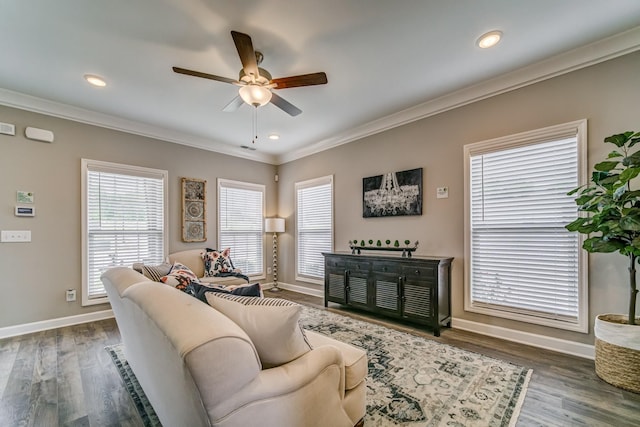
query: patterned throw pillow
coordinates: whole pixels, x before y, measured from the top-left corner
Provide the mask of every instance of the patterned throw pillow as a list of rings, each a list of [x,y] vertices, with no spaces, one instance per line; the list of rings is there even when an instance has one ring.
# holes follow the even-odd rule
[[[201,253],[205,266],[205,277],[218,277],[224,274],[239,272],[235,268],[230,257],[230,248],[227,248],[221,252],[214,250]]]
[[[168,285],[173,286],[178,289],[185,292],[190,283],[199,283],[197,276],[186,266],[180,263],[175,262],[172,267],[170,272],[159,280]]]
[[[266,368],[276,367],[296,359],[312,349],[299,322],[302,307],[298,304],[290,301],[278,298],[261,298],[241,296],[219,293],[206,293],[206,299],[210,305],[227,316],[242,328],[252,340],[262,364]]]

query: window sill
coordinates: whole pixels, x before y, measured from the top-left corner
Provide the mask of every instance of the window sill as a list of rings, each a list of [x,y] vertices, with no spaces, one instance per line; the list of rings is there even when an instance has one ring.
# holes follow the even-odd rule
[[[297,281],[309,283],[319,285],[324,285],[324,279],[313,278],[300,276],[296,276],[295,279]]]

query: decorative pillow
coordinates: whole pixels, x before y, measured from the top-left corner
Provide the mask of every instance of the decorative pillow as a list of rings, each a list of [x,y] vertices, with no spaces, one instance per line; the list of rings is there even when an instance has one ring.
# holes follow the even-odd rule
[[[208,247],[206,251],[201,254],[204,262],[205,277],[216,277],[228,273],[237,272],[230,258],[230,247],[221,252],[214,250],[209,251]]]
[[[159,280],[168,285],[173,286],[178,289],[185,292],[190,283],[199,283],[197,276],[186,266],[180,263],[175,262],[171,268],[170,272]]]
[[[311,347],[298,321],[303,307],[293,302],[278,298],[260,298],[241,296],[210,292],[206,294],[206,299],[210,305],[227,316],[242,328],[251,339],[257,351],[262,364],[266,368],[275,367],[289,362],[307,353]]]
[[[141,270],[142,269],[141,273],[146,277],[153,281],[160,282],[162,277],[168,275],[172,268],[172,264],[168,263],[163,263],[155,266],[147,265],[142,264]]]

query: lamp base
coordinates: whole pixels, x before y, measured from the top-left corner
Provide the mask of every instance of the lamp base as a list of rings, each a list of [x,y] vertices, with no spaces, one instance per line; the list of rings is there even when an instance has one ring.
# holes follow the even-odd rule
[[[268,291],[272,292],[276,292],[276,293],[281,291],[282,289],[278,287],[277,286],[276,284],[274,287],[268,289]]]

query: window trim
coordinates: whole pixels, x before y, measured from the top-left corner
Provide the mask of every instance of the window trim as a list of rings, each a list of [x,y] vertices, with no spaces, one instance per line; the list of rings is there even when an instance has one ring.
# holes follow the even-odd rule
[[[99,171],[157,178],[162,179],[163,183],[164,214],[163,223],[164,230],[163,235],[163,259],[166,259],[168,251],[168,236],[169,232],[168,211],[168,171],[144,167],[82,158],[81,161],[81,235],[82,291],[81,306],[88,306],[109,303],[108,296],[93,298],[89,298],[88,292],[89,258],[88,260],[89,241],[88,218],[88,171]]]
[[[295,255],[294,259],[295,271],[295,280],[319,285],[324,285],[324,277],[320,278],[310,276],[301,274],[298,270],[298,242],[299,238],[298,219],[298,190],[329,184],[331,185],[331,247],[330,251],[333,252],[335,240],[335,209],[334,178],[332,174],[303,181],[295,182],[294,187],[295,225]]]
[[[265,207],[266,201],[266,186],[263,184],[258,184],[222,178],[217,178],[217,195],[216,199],[217,203],[217,207],[216,211],[217,215],[216,232],[217,230],[216,245],[218,249],[222,250],[220,239],[221,234],[220,219],[220,205],[221,187],[244,189],[254,191],[260,191],[262,194],[262,209],[261,230],[263,248],[262,249],[262,271],[259,273],[249,274],[248,276],[253,280],[260,280],[266,278],[266,257],[267,253],[266,249],[264,227],[264,221],[266,209]],[[231,253],[231,258],[233,261],[233,250]]]
[[[578,266],[578,317],[576,323],[572,323],[484,307],[476,306],[471,300],[471,224],[470,212],[471,208],[470,197],[470,158],[475,155],[499,151],[559,139],[570,136],[575,136],[577,141],[577,172],[579,185],[584,185],[588,181],[587,162],[587,119],[583,119],[575,121],[465,145],[463,150],[464,162],[464,297],[464,310],[471,312],[567,330],[584,333],[588,333],[589,320],[588,277],[588,254],[581,248],[585,236],[579,235]]]

